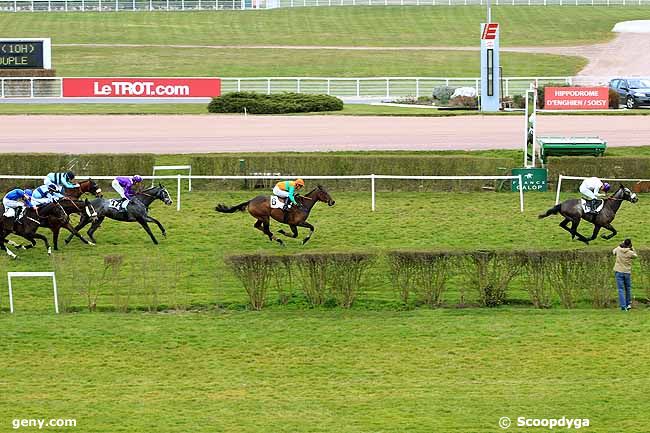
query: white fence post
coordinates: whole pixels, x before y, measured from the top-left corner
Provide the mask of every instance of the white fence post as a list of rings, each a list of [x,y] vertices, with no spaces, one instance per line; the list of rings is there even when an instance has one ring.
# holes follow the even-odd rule
[[[374,212],[376,208],[375,193],[375,174],[371,174],[371,208],[373,212]]]
[[[561,185],[563,176],[561,173],[558,178],[558,183],[557,187],[555,205],[559,204],[560,196]]]
[[[267,80],[267,95],[270,95],[271,93],[271,80],[269,77]]]
[[[179,173],[177,176],[177,211],[180,211],[181,207],[181,176]]]
[[[519,174],[518,177],[519,185],[520,205],[520,212],[524,213],[524,200],[523,183],[523,179],[521,174]]]

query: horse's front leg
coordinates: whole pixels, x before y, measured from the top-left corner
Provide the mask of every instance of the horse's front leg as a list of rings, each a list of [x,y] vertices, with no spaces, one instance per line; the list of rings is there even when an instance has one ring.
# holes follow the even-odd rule
[[[159,228],[163,236],[166,237],[166,230],[160,222],[156,219],[152,217],[147,215],[145,218],[145,221],[148,222],[152,222],[156,224]]]
[[[88,245],[94,245],[96,244],[90,241],[89,241],[85,238],[68,222],[66,224],[61,227],[63,227],[67,229],[71,234],[77,237],[83,242]],[[54,237],[55,241],[55,250],[57,250],[56,241],[60,228],[57,228],[57,232]]]
[[[573,239],[578,238],[578,240],[588,244],[589,240],[582,235],[578,232],[578,228],[580,221],[579,219],[574,219],[566,218],[560,225],[560,226],[571,233]],[[568,222],[571,222],[571,226],[569,229],[567,226]]]
[[[43,241],[45,245],[47,250],[47,254],[50,255],[52,254],[52,249],[48,240],[47,237],[38,233],[32,233],[34,234],[23,236],[31,242],[34,247],[36,244],[35,239],[38,239]]]
[[[96,221],[92,223],[91,227],[88,231],[88,235],[92,242],[96,244],[96,239],[94,238],[94,234],[99,228],[103,222],[105,217],[101,216],[103,217],[99,217]]]
[[[600,236],[604,239],[610,239],[615,236],[616,236],[617,232],[617,230],[610,224],[608,224],[602,227],[610,231],[611,233],[610,235],[606,235],[604,234]]]
[[[310,224],[305,221],[304,221],[298,225],[301,227],[304,227],[309,229],[310,231],[309,235],[303,240],[303,245],[307,243],[311,238],[313,234],[315,229],[313,225]]]
[[[286,233],[283,229],[281,229],[277,232],[285,236],[293,238],[297,238],[298,236],[298,231],[296,226],[295,225],[291,225],[288,227],[290,227],[292,234],[290,234]]]
[[[591,238],[588,240],[591,241],[596,239],[601,228],[602,227],[594,223],[594,229]]]
[[[150,237],[153,242],[153,243],[157,245],[159,243],[153,234],[145,219],[143,218],[138,218],[136,221],[140,224]]]
[[[79,223],[75,228],[74,226],[74,230],[78,232],[80,230],[84,227],[91,221],[89,217],[88,217],[82,213],[81,218]],[[67,244],[71,241],[75,234],[71,231],[70,235],[65,239],[65,243]],[[94,243],[94,238],[93,241]]]

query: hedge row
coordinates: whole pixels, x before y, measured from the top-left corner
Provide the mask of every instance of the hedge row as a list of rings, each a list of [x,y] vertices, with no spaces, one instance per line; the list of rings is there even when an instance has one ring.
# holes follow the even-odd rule
[[[597,176],[601,178],[629,178],[648,179],[650,171],[650,157],[601,157],[597,158],[588,156],[582,157],[549,157],[548,162],[549,174],[549,180],[555,182],[560,174],[575,176]],[[563,181],[562,189],[566,191],[570,190],[575,191],[579,185],[579,181]]]
[[[425,175],[492,175],[503,174],[514,165],[512,159],[462,156],[384,156],[329,154],[296,154],[288,155],[279,153],[271,155],[246,155],[243,159],[235,155],[217,154],[191,157],[191,165],[195,174],[211,175],[216,173],[245,175],[264,174],[285,177],[296,175],[326,175],[330,176],[362,174]],[[450,181],[422,182],[419,186],[410,180],[377,180],[377,189],[385,191],[400,190],[434,190],[438,191],[451,190],[481,190],[485,182],[468,182]],[[217,180],[192,182],[200,187],[227,189],[235,189],[260,187],[265,189],[272,181],[230,181]],[[330,189],[343,190],[357,190],[360,184],[358,180],[328,180],[327,185]],[[368,181],[364,179],[365,186]]]
[[[311,112],[334,111],[339,111],[343,109],[343,102],[339,99],[333,96],[298,93],[263,94],[254,92],[232,92],[213,99],[208,106],[208,111],[212,113],[240,113],[247,112],[253,114],[277,114]]]
[[[515,279],[527,294],[531,305],[537,308],[549,308],[556,304],[566,308],[574,308],[580,303],[587,301],[596,309],[616,306],[616,293],[612,269],[614,260],[610,249],[605,250],[533,251],[389,251],[385,257],[389,265],[369,268],[379,261],[377,255],[364,253],[337,253],[299,254],[294,256],[254,254],[230,256],[225,259],[246,290],[252,309],[260,310],[268,303],[270,291],[276,289],[281,303],[286,303],[289,294],[298,288],[313,307],[330,303],[349,308],[368,286],[363,281],[364,272],[385,272],[392,283],[396,296],[404,306],[426,305],[433,308],[451,304],[445,302],[445,295],[452,285],[457,292],[458,306],[469,306],[466,299],[478,300],[474,305],[482,307],[494,307],[508,303],[510,290]],[[650,250],[639,250],[643,270],[635,287],[646,287],[646,296],[650,295]]]
[[[151,174],[155,159],[155,154],[93,154],[89,155],[55,154],[1,154],[0,159],[0,174],[17,175],[44,175],[54,171],[63,171],[71,169],[78,175],[104,175],[109,176],[123,174],[133,174],[138,173],[142,175]],[[33,186],[39,181],[17,180],[0,180],[0,187],[5,190],[17,186]],[[98,182],[104,187],[110,183],[109,181]]]

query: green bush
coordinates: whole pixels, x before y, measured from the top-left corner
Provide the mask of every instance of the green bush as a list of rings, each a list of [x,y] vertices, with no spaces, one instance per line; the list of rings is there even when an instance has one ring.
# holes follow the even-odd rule
[[[335,111],[339,111],[343,109],[343,102],[339,99],[335,97],[327,95],[320,95],[297,93],[285,93],[268,95],[254,92],[232,92],[213,99],[208,106],[208,111],[212,113],[242,113],[245,111],[252,114],[276,114],[310,112]]]
[[[455,87],[445,86],[435,86],[432,91],[432,98],[440,105],[448,105],[449,101],[455,90]]]
[[[273,270],[277,257],[260,254],[248,254],[244,255],[239,255],[227,256],[225,260],[239,280],[241,281],[248,296],[250,305],[253,310],[261,310],[267,301],[267,297],[273,275]]]
[[[513,108],[515,108],[524,109],[526,101],[525,100],[525,96],[521,95],[514,95],[512,98]]]

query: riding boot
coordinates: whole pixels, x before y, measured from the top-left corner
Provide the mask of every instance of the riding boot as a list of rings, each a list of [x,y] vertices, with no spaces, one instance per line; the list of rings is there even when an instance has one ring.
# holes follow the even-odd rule
[[[595,214],[597,213],[598,199],[592,199],[590,203],[590,213]]]

